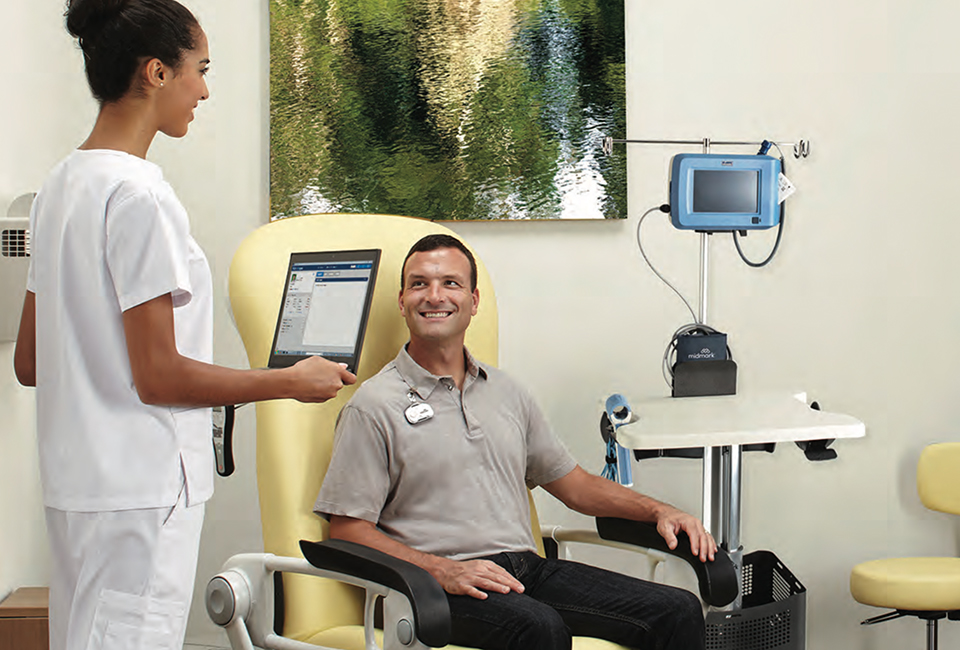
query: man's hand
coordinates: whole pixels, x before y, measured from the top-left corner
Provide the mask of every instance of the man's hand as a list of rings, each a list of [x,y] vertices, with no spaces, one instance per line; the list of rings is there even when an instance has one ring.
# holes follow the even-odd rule
[[[488,597],[486,590],[505,594],[513,591],[523,594],[524,586],[507,571],[495,563],[487,560],[477,560],[457,561],[415,550],[389,537],[378,529],[374,523],[365,520],[339,515],[331,515],[329,532],[332,539],[341,539],[370,547],[416,565],[428,572],[447,593],[454,595],[467,595],[482,600]]]
[[[524,588],[519,581],[503,568],[495,563],[487,560],[476,560],[458,561],[442,559],[435,566],[428,569],[446,592],[455,595],[468,595],[481,600],[488,598],[486,591],[493,591],[506,594],[512,591],[523,594]]]
[[[691,551],[694,555],[698,556],[702,562],[713,561],[718,547],[711,534],[706,531],[702,523],[698,518],[665,504],[662,510],[658,515],[656,523],[658,532],[665,540],[670,549],[675,549],[678,543],[677,536],[681,531],[686,532],[690,539]]]
[[[345,385],[354,384],[358,378],[347,370],[344,364],[336,363],[319,356],[312,356],[298,362],[287,370],[292,384],[292,398],[302,402],[324,402],[335,397],[341,388]]]

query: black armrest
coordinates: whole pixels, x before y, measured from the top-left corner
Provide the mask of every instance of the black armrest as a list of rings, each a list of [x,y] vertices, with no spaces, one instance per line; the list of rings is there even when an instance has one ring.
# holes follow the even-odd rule
[[[692,566],[698,578],[700,595],[707,604],[717,607],[722,607],[732,602],[737,596],[739,589],[735,567],[728,554],[725,550],[718,548],[713,562],[702,562],[690,552],[690,540],[686,533],[679,534],[677,548],[672,550],[668,548],[666,543],[653,524],[617,518],[599,517],[596,520],[598,532],[601,538],[665,552],[682,559]]]
[[[417,566],[371,548],[342,540],[328,540],[317,542],[301,540],[300,546],[305,558],[315,567],[338,572],[380,584],[408,596],[415,618],[415,633],[418,639],[427,646],[442,647],[448,644],[450,633],[450,612],[445,592],[436,580],[426,571]]]

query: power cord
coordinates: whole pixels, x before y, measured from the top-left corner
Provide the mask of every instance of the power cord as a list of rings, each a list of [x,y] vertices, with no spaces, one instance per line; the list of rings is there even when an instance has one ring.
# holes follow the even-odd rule
[[[700,322],[690,304],[677,288],[664,277],[654,266],[644,251],[641,234],[641,228],[644,220],[651,214],[657,211],[667,214],[670,212],[670,205],[664,204],[648,209],[640,218],[637,228],[637,241],[639,249],[645,261],[655,275],[675,293],[683,302],[692,316],[694,322],[682,326],[674,333],[664,353],[662,364],[663,375],[668,386],[672,386],[673,368],[676,351],[677,342],[680,336],[696,332],[707,334],[714,334],[718,331]],[[608,475],[611,471],[608,460],[608,467],[604,470]],[[608,459],[611,455],[611,449],[608,448]]]
[[[644,251],[641,236],[641,228],[644,221],[649,215],[657,211],[667,214],[671,213],[669,204],[664,204],[649,209],[640,217],[637,228],[636,236],[638,247],[643,258],[653,273],[677,295],[683,302],[689,311],[694,321],[698,320],[696,315],[690,304],[677,288],[666,279],[654,266]]]

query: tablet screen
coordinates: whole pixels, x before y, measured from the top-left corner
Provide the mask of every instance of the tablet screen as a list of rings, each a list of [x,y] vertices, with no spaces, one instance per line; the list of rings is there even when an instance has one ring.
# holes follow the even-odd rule
[[[336,362],[346,363],[349,370],[355,373],[357,368],[377,273],[380,250],[368,250],[291,253],[281,306],[268,365],[272,367],[287,367],[306,357],[319,355]]]

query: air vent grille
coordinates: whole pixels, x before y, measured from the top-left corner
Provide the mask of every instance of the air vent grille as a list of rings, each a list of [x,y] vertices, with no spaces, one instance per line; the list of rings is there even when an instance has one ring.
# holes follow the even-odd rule
[[[30,242],[29,231],[25,229],[5,229],[0,232],[0,256],[15,258],[24,258],[30,256]]]

